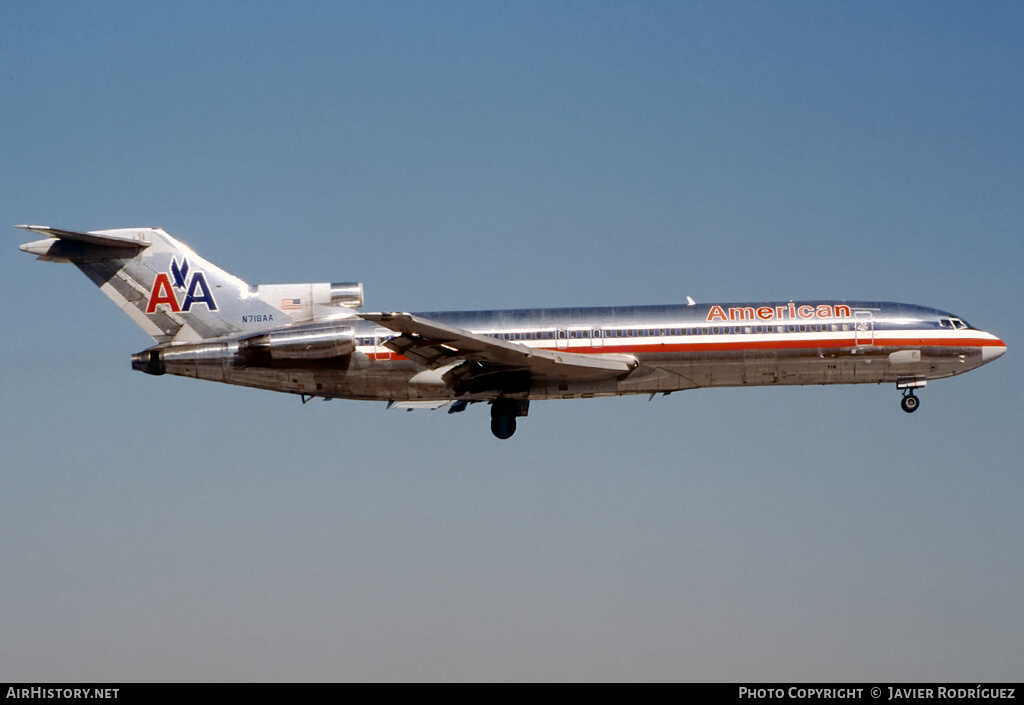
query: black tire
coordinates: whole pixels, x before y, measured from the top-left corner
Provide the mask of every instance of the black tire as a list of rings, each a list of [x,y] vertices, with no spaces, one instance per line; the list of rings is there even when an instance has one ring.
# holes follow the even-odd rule
[[[905,412],[910,413],[916,411],[919,405],[919,399],[913,395],[905,395],[901,402],[901,407]]]
[[[516,420],[514,416],[497,416],[491,419],[491,430],[494,436],[503,440],[510,438],[516,432]]]

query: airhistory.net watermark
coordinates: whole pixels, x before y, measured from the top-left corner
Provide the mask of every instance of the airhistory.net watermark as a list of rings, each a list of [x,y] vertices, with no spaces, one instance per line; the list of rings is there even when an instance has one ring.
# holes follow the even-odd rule
[[[117,699],[119,688],[63,688],[41,687],[8,687],[4,698],[13,699]]]

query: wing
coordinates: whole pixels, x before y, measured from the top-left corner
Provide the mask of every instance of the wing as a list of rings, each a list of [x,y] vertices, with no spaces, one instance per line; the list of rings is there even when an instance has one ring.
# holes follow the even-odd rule
[[[634,356],[617,354],[580,354],[557,350],[540,349],[494,338],[407,313],[365,313],[362,317],[401,334],[385,343],[387,347],[429,369],[460,367],[457,376],[464,379],[467,374],[473,377],[493,377],[498,385],[503,373],[528,373],[532,380],[559,380],[588,381],[623,378],[638,367],[638,361]],[[458,366],[459,361],[471,364]]]

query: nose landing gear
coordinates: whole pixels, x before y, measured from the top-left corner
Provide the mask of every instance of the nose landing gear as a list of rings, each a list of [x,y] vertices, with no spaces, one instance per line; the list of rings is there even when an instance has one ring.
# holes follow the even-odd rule
[[[910,388],[905,390],[901,403],[901,407],[905,412],[910,413],[916,411],[919,405],[919,400],[914,393],[914,389]]]
[[[905,412],[910,413],[916,411],[919,406],[919,400],[914,393],[916,389],[924,387],[928,382],[923,379],[909,377],[898,379],[896,385],[898,390],[902,390],[903,396],[901,403],[901,407]]]

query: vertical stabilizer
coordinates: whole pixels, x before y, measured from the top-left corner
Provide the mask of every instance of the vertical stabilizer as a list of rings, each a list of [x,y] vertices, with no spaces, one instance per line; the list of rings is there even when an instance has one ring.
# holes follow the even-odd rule
[[[19,227],[45,235],[48,239],[22,245],[21,249],[44,260],[73,263],[131,318],[159,343],[193,342],[263,330],[293,323],[289,316],[260,298],[256,289],[209,262],[161,229],[140,228],[78,232],[31,225]]]

